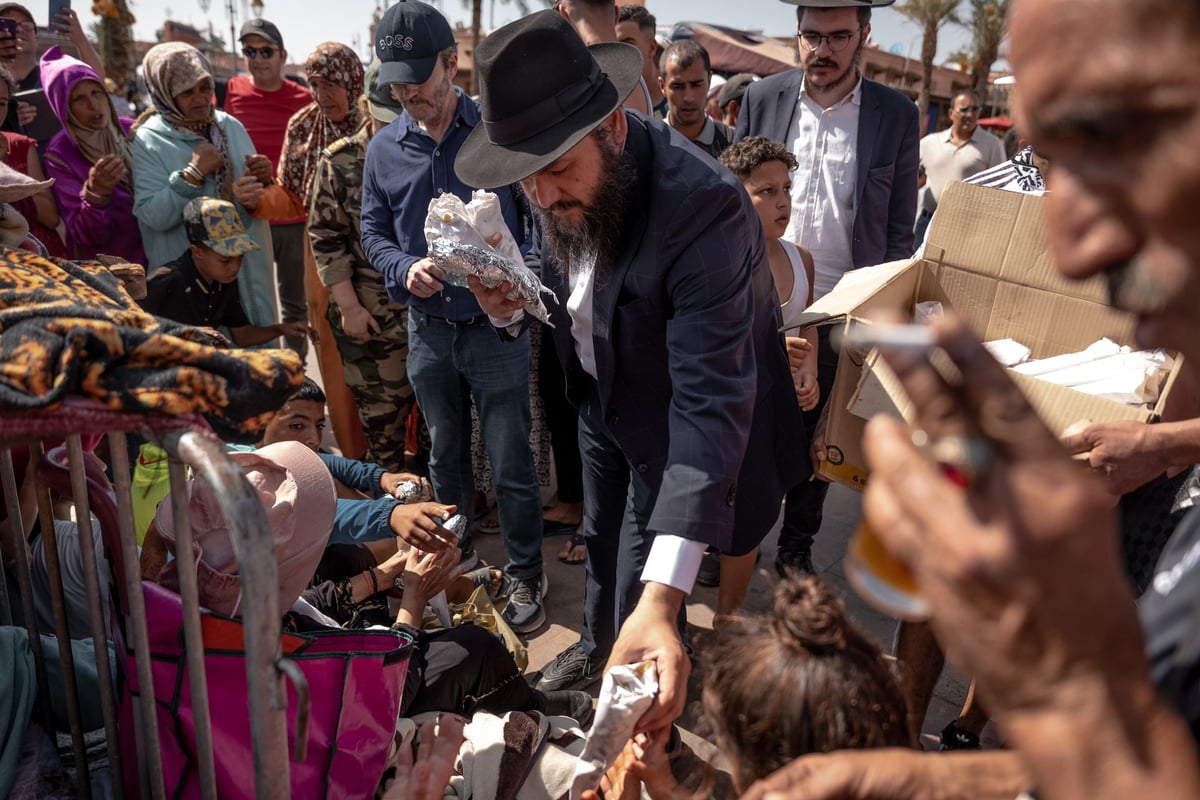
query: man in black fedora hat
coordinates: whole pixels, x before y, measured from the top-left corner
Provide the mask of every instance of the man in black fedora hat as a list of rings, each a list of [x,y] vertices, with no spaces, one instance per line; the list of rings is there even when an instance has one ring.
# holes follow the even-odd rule
[[[656,660],[661,692],[641,725],[650,730],[667,725],[682,710],[689,667],[676,622],[683,599],[691,590],[706,544],[752,561],[755,548],[774,522],[784,490],[808,475],[804,438],[779,326],[778,302],[767,263],[764,234],[747,196],[730,172],[701,154],[664,123],[619,108],[642,71],[638,51],[617,42],[587,48],[560,16],[546,10],[523,18],[493,33],[476,51],[484,122],[469,136],[454,165],[461,179],[487,187],[520,181],[535,212],[534,252],[557,264],[541,273],[559,301],[551,304],[556,349],[566,369],[569,394],[579,409],[588,568],[583,637],[550,665],[542,676],[576,686],[599,677],[599,665],[611,650],[610,664]],[[490,291],[471,281],[476,295],[504,336],[520,335],[524,320],[502,287]]]
[[[473,519],[474,493],[471,460],[471,406],[473,401],[495,480],[501,532],[514,588],[502,615],[517,633],[530,633],[545,624],[541,498],[530,445],[529,343],[501,343],[469,289],[446,282],[446,274],[428,257],[424,225],[431,199],[449,191],[469,202],[475,187],[494,186],[505,221],[519,243],[526,238],[514,193],[508,183],[486,184],[471,182],[454,173],[455,156],[481,117],[475,102],[452,83],[458,67],[453,30],[438,10],[416,0],[402,0],[389,7],[376,29],[375,51],[380,62],[378,83],[388,86],[405,111],[370,141],[363,170],[361,240],[368,262],[382,274],[390,297],[408,306],[408,374],[431,434],[430,476],[438,501],[457,504],[459,513]],[[461,545],[470,553],[469,539]]]
[[[794,174],[791,217],[784,237],[810,250],[815,264],[814,300],[829,292],[847,270],[910,257],[914,249],[913,224],[916,216],[919,128],[916,107],[908,97],[860,74],[860,54],[870,36],[872,7],[891,5],[893,0],[799,0],[796,11],[799,68],[747,84],[741,103],[734,139],[761,135],[786,146],[801,164]],[[811,545],[820,528],[828,483],[814,480],[795,487],[787,496],[775,567],[782,574],[790,570],[812,572]],[[820,399],[817,407],[805,413],[806,427],[820,451],[819,421],[836,372],[837,358],[824,333],[818,350]]]

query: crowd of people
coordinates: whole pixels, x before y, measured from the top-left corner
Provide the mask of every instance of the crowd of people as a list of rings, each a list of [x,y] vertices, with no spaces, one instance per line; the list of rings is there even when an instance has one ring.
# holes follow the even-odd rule
[[[703,670],[703,705],[739,793],[803,798],[1200,796],[1200,665],[1195,578],[1200,415],[1194,378],[1200,251],[1190,218],[1200,185],[1200,85],[1189,57],[1200,42],[1200,6],[1162,1],[1016,0],[1009,24],[1019,149],[979,127],[982,98],[965,85],[950,98],[947,126],[927,133],[910,98],[861,74],[873,9],[893,0],[838,0],[795,6],[797,68],[777,74],[715,76],[709,53],[695,40],[660,41],[649,9],[605,0],[563,0],[494,31],[472,53],[479,97],[458,86],[459,51],[445,15],[419,0],[400,0],[379,19],[369,66],[346,44],[323,42],[306,57],[304,84],[284,76],[285,38],[271,21],[248,20],[239,36],[250,74],[219,81],[202,52],[182,42],[154,45],[144,58],[145,112],[120,116],[99,58],[70,9],[51,22],[79,54],[36,50],[36,21],[23,5],[0,3],[0,85],[4,108],[3,243],[49,259],[143,265],[144,282],[120,273],[127,292],[149,315],[193,328],[208,346],[315,355],[324,391],[309,379],[259,421],[260,436],[228,444],[258,492],[277,543],[285,630],[396,627],[416,642],[400,713],[562,715],[585,727],[593,715],[589,689],[610,666],[654,661],[659,689],[602,792],[676,800],[706,792],[670,770],[693,661]],[[1138,343],[1178,351],[1187,359],[1161,423],[1095,423],[1062,439],[1048,431],[1004,372],[952,314],[934,324],[936,341],[962,379],[909,352],[881,348],[916,408],[912,429],[885,417],[868,424],[865,521],[913,571],[933,619],[899,625],[893,661],[856,629],[811,560],[829,484],[817,474],[838,358],[827,328],[805,327],[804,310],[853,270],[918,255],[946,186],[955,180],[1046,196],[1048,243],[1067,278],[1106,275],[1113,307],[1139,314]],[[547,292],[548,321],[537,321],[510,285],[456,280],[428,252],[429,204],[448,192],[468,201],[481,190]],[[581,635],[527,682],[512,643],[472,625],[424,631],[428,602],[486,591],[510,632],[527,637],[547,624],[543,538],[564,533],[561,561],[585,564]],[[191,489],[201,605],[236,618],[243,600],[228,540],[202,482]],[[941,754],[921,754],[918,742],[934,686],[947,658],[973,678],[967,707],[941,731]],[[464,733],[422,741],[419,779],[392,781],[388,796],[442,796]],[[144,579],[178,589],[172,509],[164,502],[140,536]],[[763,539],[779,524],[774,606],[762,615],[741,614]],[[987,456],[969,481],[956,481],[918,442],[964,436]],[[719,586],[714,635],[690,642],[683,602],[697,583]],[[505,564],[480,567],[472,538],[486,528],[501,534]],[[43,90],[54,121],[17,97],[33,87]],[[34,552],[49,530],[70,541],[73,525],[28,529]],[[1006,747],[975,753],[990,719]],[[398,494],[427,476],[430,496],[411,504]],[[327,418],[342,457],[320,453]],[[552,462],[557,496],[542,504]],[[280,504],[284,485],[304,499]]]

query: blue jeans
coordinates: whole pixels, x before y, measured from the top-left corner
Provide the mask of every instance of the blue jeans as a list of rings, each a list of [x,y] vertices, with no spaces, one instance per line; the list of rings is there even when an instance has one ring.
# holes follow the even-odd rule
[[[453,324],[410,306],[408,373],[431,437],[430,477],[438,502],[456,504],[469,521],[474,518],[474,483],[471,460],[471,398],[477,407],[482,435],[494,476],[503,544],[508,558],[506,570],[514,579],[525,580],[539,576],[542,570],[542,529],[541,498],[529,441],[531,420],[529,397],[530,346],[526,336],[504,343],[485,316],[469,325]]]
[[[594,659],[607,657],[621,625],[634,608],[642,592],[641,574],[654,539],[647,526],[653,502],[651,490],[642,477],[631,468],[628,458],[611,436],[604,419],[594,380],[586,380],[580,394],[578,438],[583,467],[584,525],[587,556],[583,629],[580,640],[588,655]]]

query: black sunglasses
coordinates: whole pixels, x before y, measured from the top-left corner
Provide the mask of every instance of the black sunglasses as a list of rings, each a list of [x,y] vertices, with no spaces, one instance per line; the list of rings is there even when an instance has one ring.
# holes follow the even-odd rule
[[[250,59],[254,59],[258,57],[265,59],[269,59],[277,52],[277,48],[266,46],[257,48],[250,46],[245,46],[242,51],[243,55]]]

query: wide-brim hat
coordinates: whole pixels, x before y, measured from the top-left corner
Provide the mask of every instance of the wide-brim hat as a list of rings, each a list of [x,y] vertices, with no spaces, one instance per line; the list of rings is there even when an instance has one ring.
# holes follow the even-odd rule
[[[300,442],[283,441],[253,451],[228,454],[240,466],[264,509],[277,563],[277,582],[280,614],[289,610],[314,576],[331,534],[337,496],[331,474],[318,455]],[[240,572],[230,530],[214,489],[203,479],[190,480],[188,507],[195,555],[199,601],[205,607],[224,615],[239,616],[243,601]],[[156,529],[172,555],[176,548],[175,520],[170,496],[159,503],[155,518]],[[159,582],[178,592],[178,561],[171,561],[160,576]]]
[[[625,101],[642,75],[642,56],[636,48],[622,43],[604,43],[588,47],[565,19],[552,9],[529,15],[497,30],[480,44],[473,55],[479,73],[482,120],[465,141],[454,163],[458,177],[472,187],[490,189],[511,184],[543,169],[584,138]]]
[[[867,7],[883,7],[893,5],[896,0],[780,0],[790,5],[818,8]]]
[[[55,179],[51,178],[40,181],[16,170],[0,161],[0,203],[13,204],[27,198],[52,186]]]

